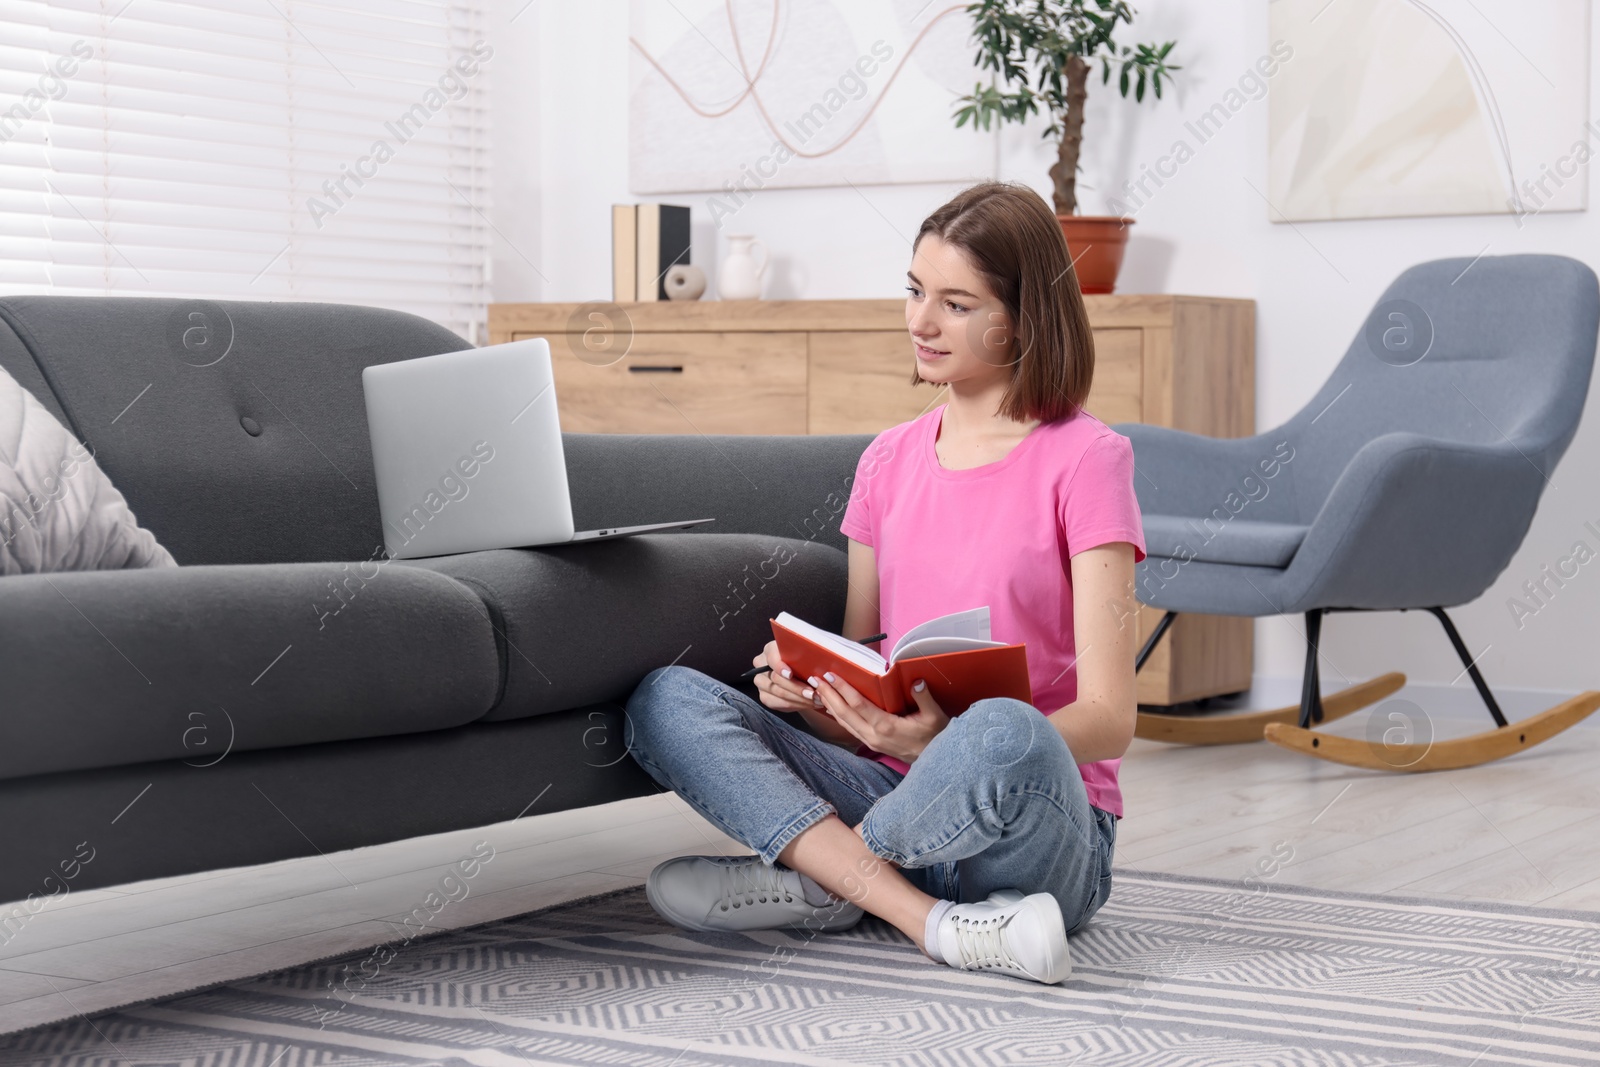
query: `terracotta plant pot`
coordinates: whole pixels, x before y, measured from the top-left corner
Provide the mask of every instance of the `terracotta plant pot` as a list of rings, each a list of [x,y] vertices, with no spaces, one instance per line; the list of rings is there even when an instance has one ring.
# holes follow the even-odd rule
[[[1106,216],[1067,216],[1057,215],[1077,274],[1081,292],[1085,294],[1108,294],[1113,292],[1122,261],[1128,236],[1128,229],[1136,220],[1130,217]]]

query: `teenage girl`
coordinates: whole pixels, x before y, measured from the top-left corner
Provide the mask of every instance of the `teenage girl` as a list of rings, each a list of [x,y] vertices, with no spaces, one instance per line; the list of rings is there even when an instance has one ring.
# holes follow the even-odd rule
[[[988,605],[995,640],[1026,643],[1034,705],[1006,698],[983,699],[953,718],[921,687],[913,714],[887,714],[835,676],[797,677],[770,642],[754,659],[760,702],[695,670],[675,665],[650,672],[629,700],[630,753],[647,772],[756,855],[680,857],[657,866],[646,884],[650,903],[668,921],[693,930],[846,929],[868,911],[898,928],[935,962],[1055,984],[1071,974],[1067,935],[1082,928],[1110,894],[1116,824],[1123,810],[1116,772],[1134,733],[1135,563],[1145,556],[1130,442],[1082,409],[1093,374],[1093,339],[1059,223],[1040,197],[1023,186],[988,182],[966,190],[926,219],[913,247],[905,310],[919,381],[948,387],[947,403],[879,435],[862,455],[840,528],[848,539],[848,583],[843,632],[857,639],[885,631],[887,649],[909,628],[938,615]]]

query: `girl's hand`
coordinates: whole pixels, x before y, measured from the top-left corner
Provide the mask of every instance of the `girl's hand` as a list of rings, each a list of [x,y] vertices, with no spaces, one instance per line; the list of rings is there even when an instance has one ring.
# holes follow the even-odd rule
[[[831,715],[860,741],[877,752],[895,757],[909,764],[914,762],[935,736],[951,721],[933,698],[922,679],[917,679],[912,688],[918,710],[902,714],[889,714],[868,701],[842,678],[830,673],[808,679]]]
[[[794,678],[791,670],[780,658],[775,640],[770,641],[753,660],[753,666],[768,666],[772,669],[756,676],[754,683],[759,692],[760,703],[775,711],[789,713],[821,707],[820,700],[803,694],[807,687],[799,680]]]

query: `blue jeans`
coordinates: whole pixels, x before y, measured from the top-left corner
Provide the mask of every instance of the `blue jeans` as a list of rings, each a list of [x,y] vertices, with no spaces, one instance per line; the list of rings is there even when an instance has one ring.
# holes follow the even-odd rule
[[[869,850],[899,867],[911,883],[936,898],[965,902],[982,900],[999,888],[1049,893],[1057,899],[1069,934],[1082,928],[1110,895],[1116,817],[1089,804],[1079,771],[1064,739],[1035,707],[1007,697],[978,701],[934,738],[905,775],[806,732],[749,696],[689,667],[670,666],[649,673],[627,701],[627,750],[643,769],[725,833],[749,846],[770,866],[793,838],[832,812],[850,826],[860,825]]]

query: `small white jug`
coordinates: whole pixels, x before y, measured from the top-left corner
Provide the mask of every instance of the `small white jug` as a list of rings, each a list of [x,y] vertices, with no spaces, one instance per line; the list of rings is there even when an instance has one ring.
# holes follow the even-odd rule
[[[720,298],[726,300],[751,300],[760,298],[762,281],[769,259],[766,247],[752,235],[739,235],[730,234],[727,238],[730,250],[723,261],[718,274],[718,288]],[[759,264],[753,254],[756,249],[760,250]]]

